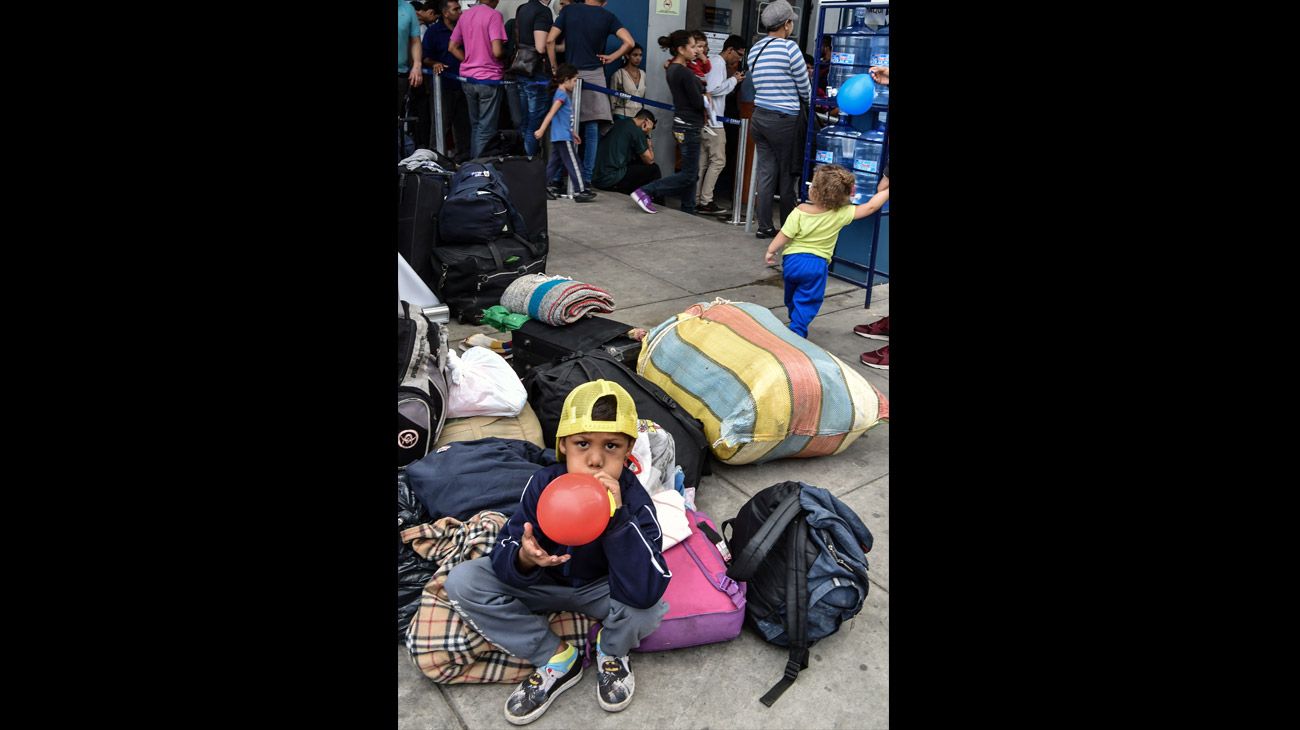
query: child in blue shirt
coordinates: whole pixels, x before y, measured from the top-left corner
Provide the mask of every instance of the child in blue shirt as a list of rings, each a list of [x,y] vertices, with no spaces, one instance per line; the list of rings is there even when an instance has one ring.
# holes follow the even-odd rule
[[[584,186],[580,172],[581,164],[576,155],[576,145],[582,143],[579,135],[572,127],[572,105],[570,95],[574,90],[578,73],[575,66],[566,63],[559,66],[556,73],[557,88],[551,108],[533,136],[540,141],[548,126],[551,126],[552,156],[547,166],[548,198],[555,199],[558,195],[561,164],[572,180],[576,191],[572,198],[577,202],[589,202],[595,198],[595,192]]]

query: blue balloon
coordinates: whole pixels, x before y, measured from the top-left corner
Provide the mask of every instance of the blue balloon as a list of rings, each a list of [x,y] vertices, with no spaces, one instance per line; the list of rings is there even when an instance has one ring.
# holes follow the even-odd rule
[[[872,105],[875,94],[875,85],[869,73],[861,73],[848,78],[841,86],[836,97],[836,103],[843,113],[855,115],[867,112]]]

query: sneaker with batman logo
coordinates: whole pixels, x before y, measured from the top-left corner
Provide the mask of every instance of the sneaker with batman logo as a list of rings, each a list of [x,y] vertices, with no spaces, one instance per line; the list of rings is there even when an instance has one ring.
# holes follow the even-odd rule
[[[624,710],[631,700],[634,692],[634,676],[631,671],[627,656],[617,657],[597,653],[598,679],[597,695],[600,706],[609,713]]]
[[[520,683],[507,700],[504,710],[505,717],[510,724],[521,725],[531,723],[542,715],[557,696],[577,683],[583,672],[582,660],[578,659],[574,661],[568,672],[560,672],[554,664],[548,664],[538,668]]]

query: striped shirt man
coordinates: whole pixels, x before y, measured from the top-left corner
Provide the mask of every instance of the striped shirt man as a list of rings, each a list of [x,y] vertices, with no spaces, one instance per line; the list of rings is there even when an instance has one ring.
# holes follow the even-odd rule
[[[749,77],[754,82],[756,107],[783,114],[797,114],[799,110],[799,99],[809,102],[811,87],[803,55],[797,43],[789,40],[769,36],[756,42],[747,54],[750,59],[757,59],[757,63],[750,68]]]

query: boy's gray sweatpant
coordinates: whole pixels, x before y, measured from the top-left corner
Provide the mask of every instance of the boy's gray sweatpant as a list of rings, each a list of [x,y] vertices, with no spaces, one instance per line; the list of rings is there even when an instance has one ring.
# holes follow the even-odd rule
[[[553,656],[561,640],[549,627],[547,613],[566,610],[575,611],[600,620],[603,626],[600,643],[605,653],[614,656],[624,656],[657,628],[669,607],[663,600],[648,609],[633,608],[611,598],[608,580],[598,581],[579,588],[553,585],[541,585],[519,588],[503,582],[496,576],[488,555],[457,565],[449,574],[445,587],[452,606],[491,642],[513,655],[529,659],[534,666],[542,666]]]

